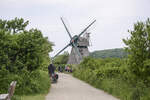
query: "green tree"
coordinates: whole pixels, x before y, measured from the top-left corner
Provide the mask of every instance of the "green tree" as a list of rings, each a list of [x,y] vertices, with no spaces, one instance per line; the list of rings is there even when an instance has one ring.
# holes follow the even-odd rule
[[[1,56],[0,59],[0,66],[4,66],[11,72],[15,72],[16,70],[27,69],[28,71],[32,71],[35,70],[40,67],[43,67],[43,63],[46,59],[48,65],[49,58],[50,59],[48,56],[49,56],[49,52],[52,51],[52,45],[53,45],[50,41],[49,42],[47,37],[43,37],[42,33],[40,30],[36,29],[25,30],[26,26],[28,25],[28,21],[24,22],[24,20],[23,19],[15,18],[15,19],[7,21],[8,20],[0,20],[0,36],[1,34],[0,41],[1,39],[0,44],[1,44],[0,49]],[[16,33],[18,34],[15,34]]]
[[[63,64],[67,64],[68,59],[69,57],[69,53],[67,52],[65,52],[61,55],[57,56],[54,60],[54,64],[59,65]]]
[[[19,66],[23,65],[21,63],[23,63],[26,68],[31,71],[37,69],[39,67],[43,67],[42,64],[43,66],[43,61],[46,59],[51,59],[46,57],[49,56],[49,52],[52,51],[52,43],[48,41],[48,38],[43,37],[42,33],[40,33],[42,32],[36,29],[32,29],[28,31],[26,31],[17,35],[17,43],[19,46],[19,47],[18,51],[16,55],[18,57],[16,57],[20,64],[22,65]]]
[[[23,19],[16,18],[12,20],[1,20],[0,18],[0,93],[3,93],[7,91],[7,87],[9,83],[13,80],[16,80],[18,84],[16,88],[17,88],[16,93],[19,94],[23,94],[36,93],[41,90],[41,85],[39,85],[40,78],[41,78],[39,69],[43,69],[44,66],[48,66],[50,60],[49,56],[49,52],[53,51],[52,50],[53,43],[49,41],[47,37],[43,37],[42,33],[40,30],[36,29],[32,29],[26,30],[27,24],[28,26],[28,22],[27,20],[25,23]]]
[[[19,18],[15,17],[17,18],[10,20],[4,20],[0,19],[0,29],[7,31],[8,31],[13,34],[24,31],[29,22],[29,21],[24,22],[24,19],[23,18]]]
[[[126,45],[127,45],[126,50],[128,51],[129,55],[129,68],[132,73],[139,78],[141,78],[147,80],[150,75],[150,62],[149,64],[150,58],[150,19],[146,19],[148,20],[145,22],[138,22],[135,24],[134,25],[134,29],[129,31],[129,32],[131,36],[130,38],[124,39],[123,40]]]

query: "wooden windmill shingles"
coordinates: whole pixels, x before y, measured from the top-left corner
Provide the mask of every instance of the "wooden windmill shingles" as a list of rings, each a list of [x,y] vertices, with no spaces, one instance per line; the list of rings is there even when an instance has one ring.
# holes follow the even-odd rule
[[[88,56],[89,56],[89,50],[88,49],[89,43],[88,39],[81,37],[80,37],[77,42],[78,43],[78,47],[77,47],[82,57],[82,58]],[[75,48],[73,47],[70,54],[69,59],[67,63],[68,64],[80,64],[80,63],[82,60],[79,56],[75,50]]]
[[[85,47],[89,46],[89,42],[88,39],[81,37],[80,37],[77,42],[78,44],[78,46],[87,46]]]

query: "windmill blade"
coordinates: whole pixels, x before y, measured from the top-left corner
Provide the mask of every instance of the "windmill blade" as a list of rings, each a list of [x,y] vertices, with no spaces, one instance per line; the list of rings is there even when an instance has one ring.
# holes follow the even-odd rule
[[[78,36],[78,39],[90,26],[96,22],[96,20],[94,20],[91,24],[86,27]]]
[[[52,59],[53,59],[57,56],[68,47],[70,46],[70,43],[67,45],[55,55]]]
[[[62,17],[61,16],[61,20],[68,34],[70,38],[71,40],[72,38],[72,37],[64,21]]]
[[[75,51],[78,55],[81,60],[82,58],[82,57],[79,51],[79,50],[75,44],[73,42],[73,45],[75,49]]]

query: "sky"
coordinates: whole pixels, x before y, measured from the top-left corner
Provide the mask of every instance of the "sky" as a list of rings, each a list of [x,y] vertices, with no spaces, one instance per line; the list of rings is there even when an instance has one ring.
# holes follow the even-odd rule
[[[24,20],[29,20],[29,24],[28,28],[36,28],[42,31],[43,35],[46,37],[48,37],[49,41],[50,41],[54,42],[55,46],[53,48],[53,52],[50,53],[51,56],[54,56],[55,54],[69,43],[70,39],[59,17],[63,17],[65,20],[65,22],[71,32],[72,36],[79,34],[86,27],[94,20],[96,19],[96,23],[87,31],[91,32],[91,36],[90,40],[91,42],[91,46],[89,47],[89,51],[91,52],[96,50],[100,50],[116,48],[121,48],[125,47],[124,43],[123,43],[122,39],[130,36],[130,35],[127,30],[132,30],[134,24],[138,21],[144,21],[149,17],[150,19],[150,0],[0,0],[0,19],[5,19],[7,20],[12,19],[16,17],[20,18],[24,18]],[[70,52],[71,47],[67,49],[65,50]]]

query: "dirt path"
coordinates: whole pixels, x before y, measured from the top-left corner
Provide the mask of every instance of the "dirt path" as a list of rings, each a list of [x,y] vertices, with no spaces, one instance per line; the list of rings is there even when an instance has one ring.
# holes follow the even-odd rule
[[[46,97],[46,100],[119,100],[104,92],[95,88],[94,88],[86,83],[75,78],[70,75],[61,73],[59,73],[59,78],[58,83],[54,84],[53,83],[51,89],[49,93]]]

